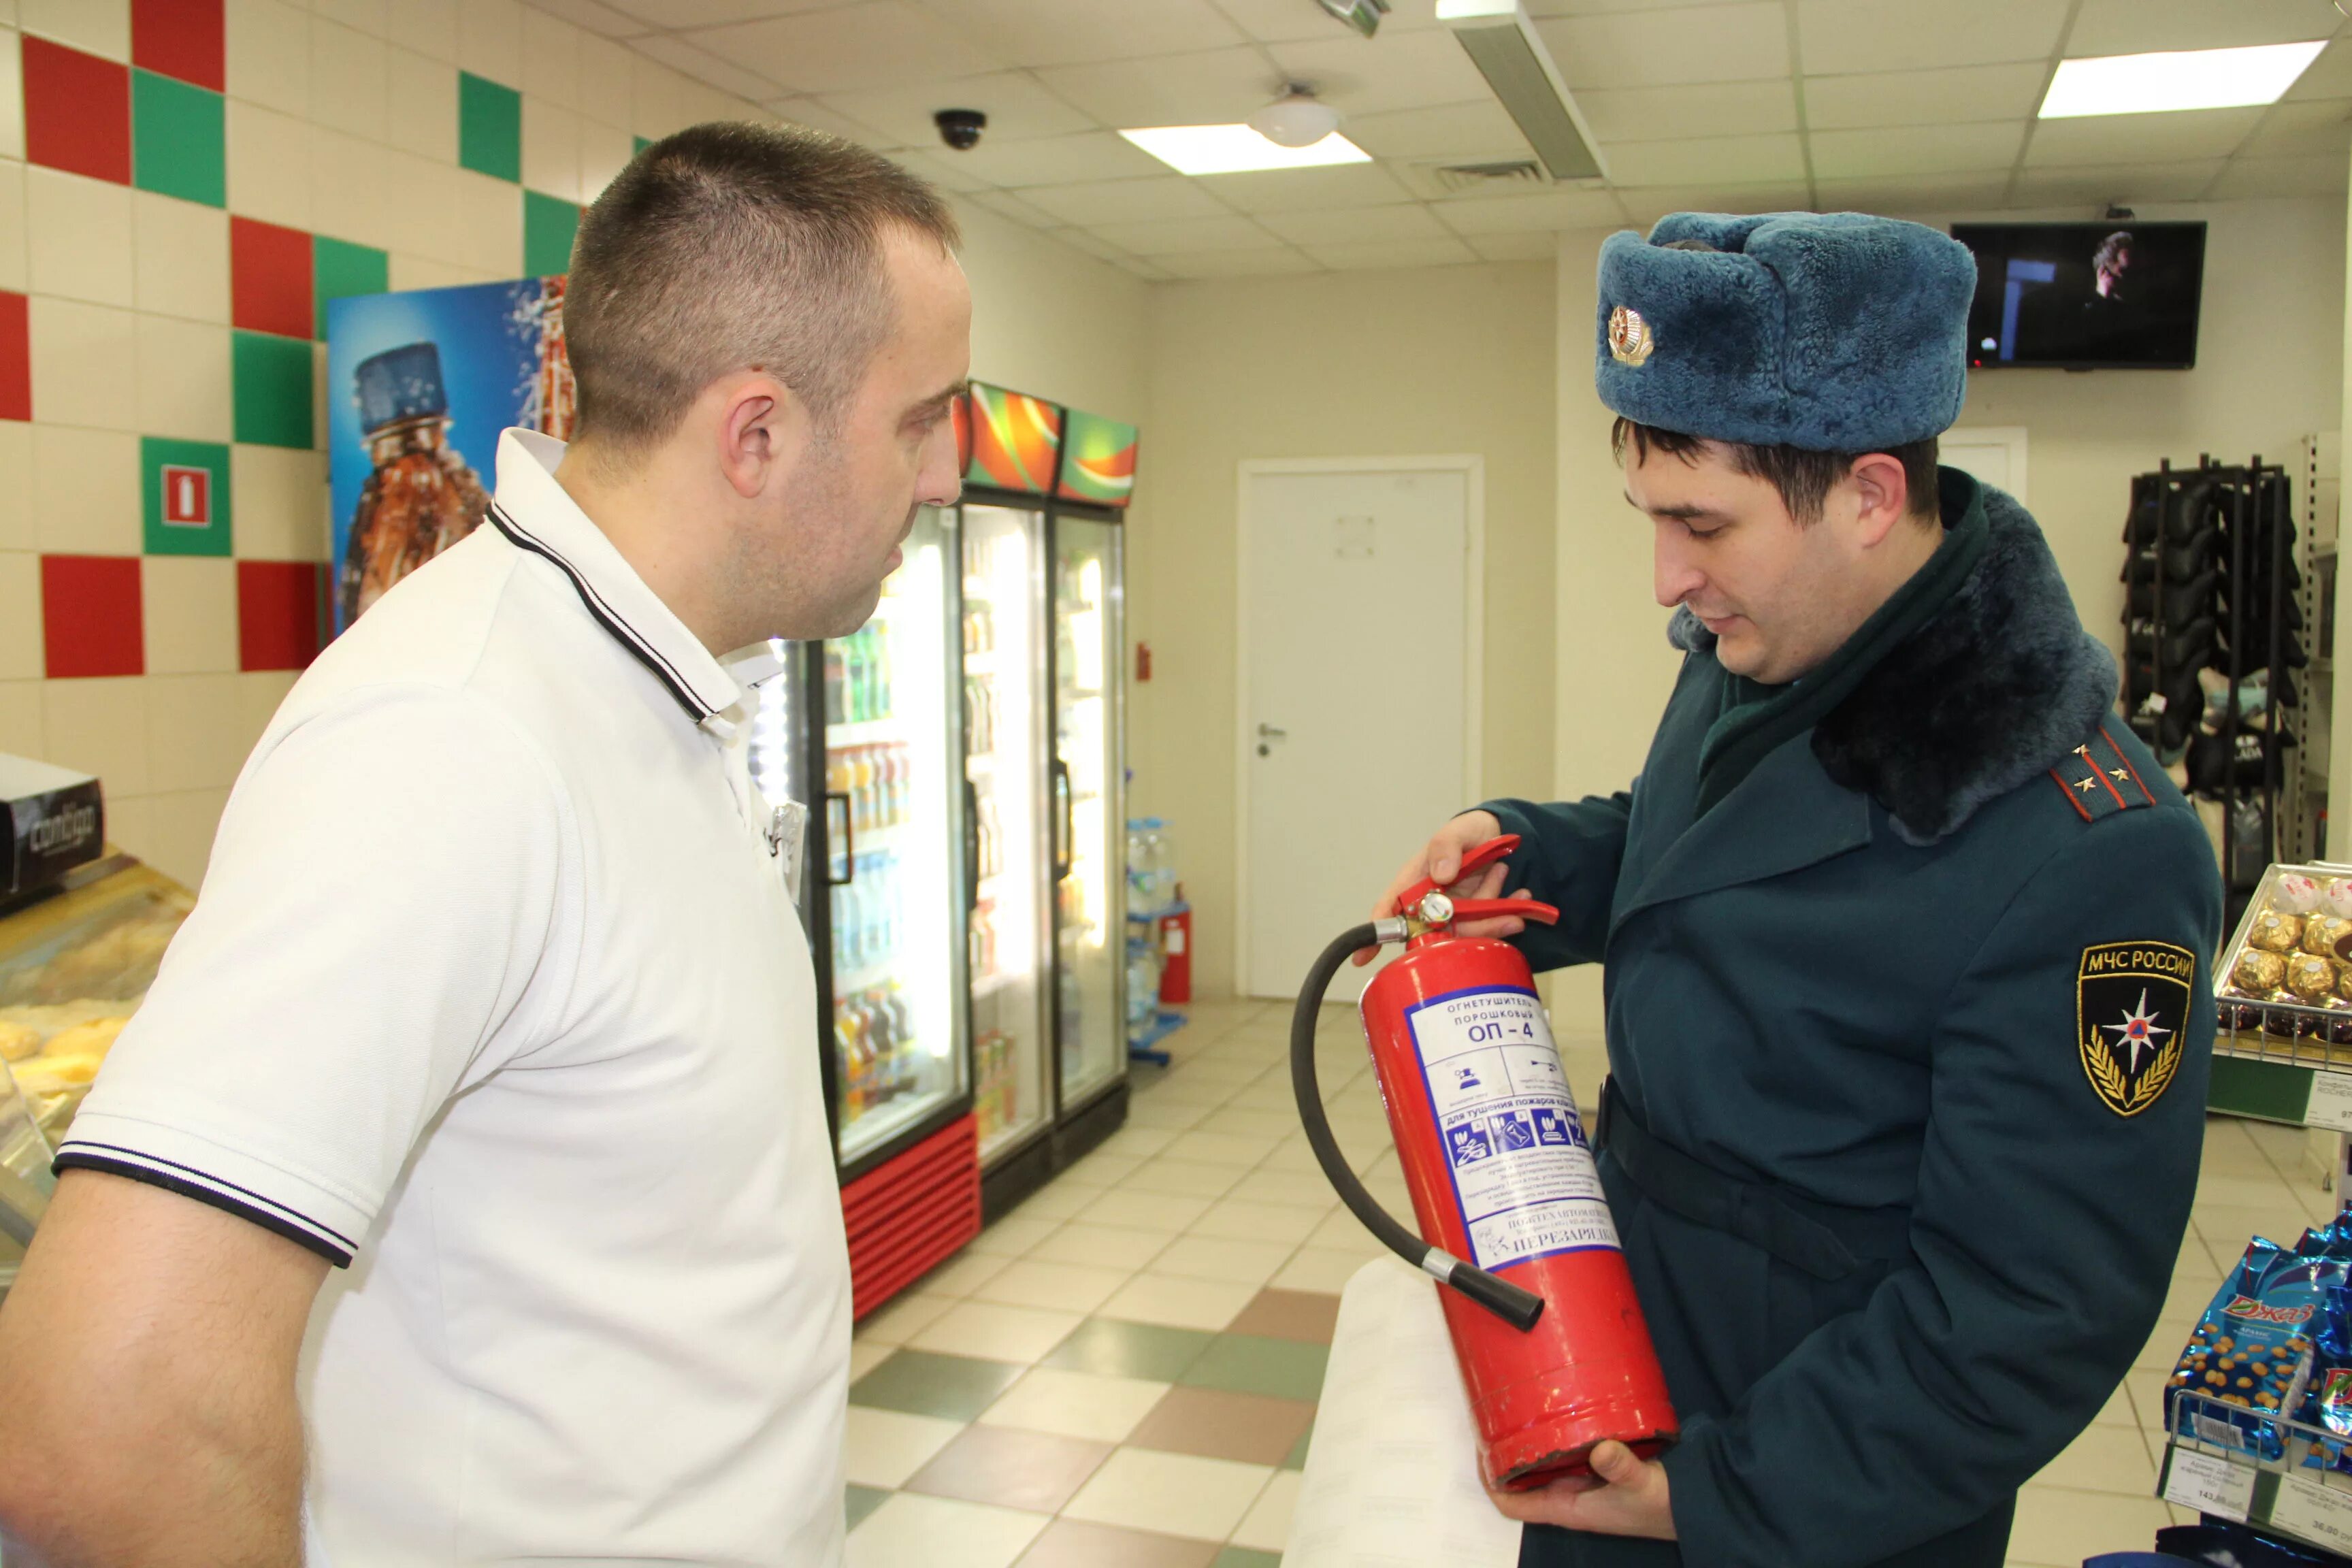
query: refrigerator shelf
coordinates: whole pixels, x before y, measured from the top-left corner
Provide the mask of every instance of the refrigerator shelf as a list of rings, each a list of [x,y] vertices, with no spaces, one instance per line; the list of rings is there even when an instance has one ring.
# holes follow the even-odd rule
[[[894,715],[855,722],[828,723],[824,729],[828,752],[844,751],[866,744],[883,743],[905,740],[910,731],[908,721]]]
[[[1029,977],[1007,973],[976,977],[972,983],[972,992],[975,999],[986,999]]]

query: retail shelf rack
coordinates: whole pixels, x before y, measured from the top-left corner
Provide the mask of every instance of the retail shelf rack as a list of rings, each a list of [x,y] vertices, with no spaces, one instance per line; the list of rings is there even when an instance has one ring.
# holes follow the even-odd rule
[[[2352,1452],[2352,1438],[2316,1426],[2186,1392],[2178,1394],[2169,1415],[2167,1447],[2158,1489],[2161,1498],[2180,1507],[2248,1524],[2336,1553],[2352,1553],[2352,1476],[2336,1468],[2329,1457]]]

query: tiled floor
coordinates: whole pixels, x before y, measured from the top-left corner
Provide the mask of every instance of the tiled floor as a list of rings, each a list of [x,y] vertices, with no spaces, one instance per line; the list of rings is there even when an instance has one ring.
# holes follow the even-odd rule
[[[1287,1005],[1205,1002],[1171,1042],[1176,1066],[1139,1075],[1129,1126],[858,1329],[853,1357],[848,1463],[852,1568],[1272,1568],[1284,1547],[1341,1286],[1378,1248],[1336,1202],[1299,1134],[1286,1071]],[[2131,1374],[2094,1425],[2021,1496],[2010,1559],[2021,1568],[2072,1568],[2096,1552],[2147,1547],[2157,1528],[2189,1518],[2153,1496],[2162,1437],[2157,1394],[2196,1318],[2253,1232],[2288,1240],[2333,1209],[2303,1131],[2210,1118],[2199,1200],[2162,1318]],[[1410,1212],[1353,1017],[1337,1009],[1328,1016],[1318,1058],[1336,1132],[1375,1193],[1398,1212]],[[1563,1042],[1580,1102],[1589,1105],[1602,1068],[1599,1050]]]

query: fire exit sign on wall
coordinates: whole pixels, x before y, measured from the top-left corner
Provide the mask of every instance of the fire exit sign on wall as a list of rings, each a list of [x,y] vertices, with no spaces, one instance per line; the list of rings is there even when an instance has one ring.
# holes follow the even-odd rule
[[[162,468],[163,498],[162,523],[170,528],[206,528],[212,523],[211,472],[206,468],[165,463]]]
[[[221,444],[149,437],[142,440],[143,548],[146,554],[225,556],[232,554],[228,447]]]

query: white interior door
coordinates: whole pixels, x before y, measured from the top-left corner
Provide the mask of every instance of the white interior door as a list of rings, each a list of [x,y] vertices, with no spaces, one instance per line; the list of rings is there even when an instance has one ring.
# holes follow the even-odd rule
[[[1465,708],[1472,474],[1458,468],[1408,470],[1248,473],[1244,479],[1243,799],[1245,810],[1242,974],[1250,995],[1294,997],[1314,958],[1334,936],[1366,918],[1371,900],[1408,854],[1450,816],[1469,805],[1471,720]],[[1332,984],[1332,999],[1353,998],[1370,972],[1349,967]]]

